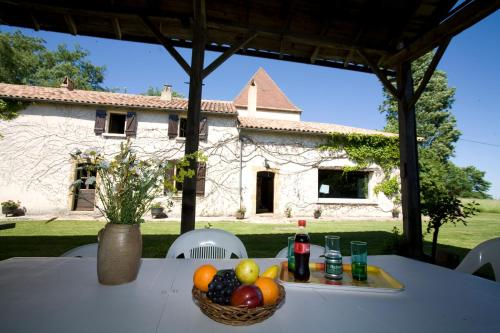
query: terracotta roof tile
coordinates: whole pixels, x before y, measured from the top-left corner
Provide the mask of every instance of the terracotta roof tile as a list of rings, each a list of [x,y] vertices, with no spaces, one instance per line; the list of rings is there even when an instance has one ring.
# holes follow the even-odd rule
[[[239,127],[246,129],[254,129],[274,131],[299,132],[306,133],[311,133],[325,135],[332,133],[336,133],[349,134],[353,133],[371,135],[398,136],[396,134],[367,129],[357,128],[334,124],[298,121],[280,120],[259,118],[243,117],[238,117]]]
[[[188,104],[187,99],[182,99],[174,98],[170,101],[161,100],[159,96],[148,96],[128,94],[79,90],[69,90],[65,88],[56,88],[10,84],[0,83],[0,98],[8,98],[35,101],[57,102],[73,104],[125,107],[130,108],[169,110],[187,110]],[[221,113],[228,114],[236,114],[236,109],[233,103],[228,101],[202,100],[201,112]]]
[[[257,89],[257,108],[260,108],[276,110],[291,111],[301,112],[301,110],[294,105],[272,79],[263,68],[259,68],[258,70],[248,82],[239,94],[234,100],[234,104],[239,107],[248,107],[248,93],[249,87],[252,82],[255,82]]]

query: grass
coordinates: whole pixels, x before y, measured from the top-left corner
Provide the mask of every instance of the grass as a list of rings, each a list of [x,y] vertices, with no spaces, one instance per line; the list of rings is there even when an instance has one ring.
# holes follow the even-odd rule
[[[460,200],[465,203],[473,201],[477,202],[479,204],[478,208],[480,212],[487,213],[495,213],[500,214],[500,200],[482,199],[469,199],[465,198]]]
[[[16,228],[0,230],[0,260],[16,256],[58,256],[75,246],[96,242],[96,234],[106,223],[98,221],[56,221],[51,222],[37,221],[16,221]],[[402,223],[396,220],[382,221],[323,221],[309,220],[308,229],[313,243],[322,245],[325,234],[335,234],[342,237],[342,252],[348,255],[350,240],[363,240],[369,243],[369,254],[392,254],[392,244],[394,237],[392,231],[394,225],[402,231]],[[296,228],[294,223],[270,224],[227,221],[210,222],[211,227],[223,229],[238,235],[245,245],[250,257],[274,257],[279,250],[287,245],[287,236],[294,234]],[[440,247],[462,257],[472,248],[484,240],[500,236],[500,214],[488,213],[481,213],[469,220],[468,226],[458,225],[446,225],[442,227],[439,237]],[[141,226],[143,237],[143,257],[162,258],[179,233],[180,227],[179,222],[147,222]],[[426,235],[424,245],[426,250],[430,249],[431,235]],[[199,222],[195,227],[200,228],[207,226],[209,222]]]

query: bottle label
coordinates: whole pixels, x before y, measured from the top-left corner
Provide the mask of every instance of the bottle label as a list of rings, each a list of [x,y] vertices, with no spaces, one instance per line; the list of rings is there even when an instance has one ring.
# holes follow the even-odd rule
[[[306,253],[310,253],[310,244],[308,243],[303,243],[295,242],[294,245],[294,253],[298,253],[301,254]]]

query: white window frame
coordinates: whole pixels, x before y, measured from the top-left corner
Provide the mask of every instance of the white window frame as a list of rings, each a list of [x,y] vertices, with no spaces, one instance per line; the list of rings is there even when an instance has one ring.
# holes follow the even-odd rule
[[[108,111],[106,117],[106,122],[105,131],[102,135],[106,137],[116,137],[125,138],[126,136],[125,132],[126,126],[127,116],[127,112],[125,111]],[[122,135],[122,133],[109,133],[110,122],[111,116],[112,114],[116,114],[125,115],[124,131]]]

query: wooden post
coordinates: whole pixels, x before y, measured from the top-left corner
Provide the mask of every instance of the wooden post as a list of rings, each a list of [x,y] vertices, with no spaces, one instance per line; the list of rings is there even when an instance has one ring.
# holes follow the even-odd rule
[[[189,88],[189,97],[186,130],[185,153],[186,155],[194,153],[198,151],[199,143],[199,129],[201,105],[204,58],[204,54],[206,35],[204,21],[204,2],[201,0],[195,0],[193,41]],[[197,162],[191,158],[189,168],[195,171],[194,177],[184,179],[182,193],[181,230],[181,234],[195,229],[196,202],[196,194]]]
[[[406,246],[407,255],[416,258],[421,258],[423,255],[422,242],[422,229],[420,207],[420,198],[419,175],[416,123],[415,105],[412,101],[414,92],[413,87],[413,81],[410,62],[404,62],[398,66],[396,73],[399,99],[398,100],[399,136],[400,148],[400,162],[401,184],[403,219],[403,228]]]

